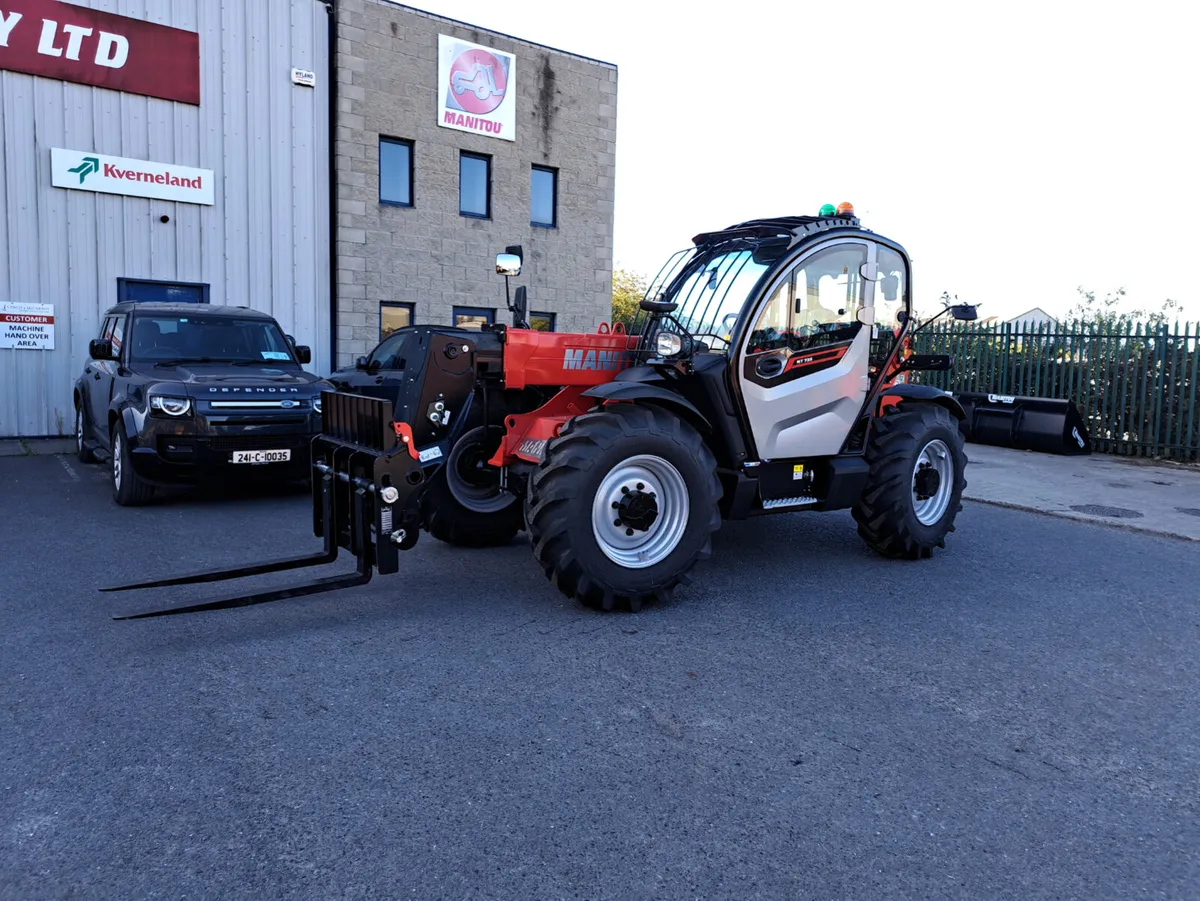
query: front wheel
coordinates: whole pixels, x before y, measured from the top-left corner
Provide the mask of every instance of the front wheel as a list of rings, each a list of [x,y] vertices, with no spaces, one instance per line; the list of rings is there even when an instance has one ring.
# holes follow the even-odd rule
[[[870,468],[868,484],[852,513],[860,535],[873,550],[887,557],[913,559],[930,558],[935,547],[945,548],[945,537],[954,530],[954,520],[962,507],[961,498],[966,486],[964,439],[949,409],[936,404],[904,402],[893,412],[876,419],[874,433],[865,452]]]
[[[550,580],[566,595],[607,611],[620,606],[636,611],[648,600],[666,600],[700,560],[711,555],[711,536],[721,524],[718,503],[721,493],[714,457],[696,430],[671,413],[656,408],[622,403],[572,419],[547,449],[545,458],[529,484],[528,523],[534,554]]]
[[[127,439],[119,422],[113,428],[111,448],[112,454],[111,471],[114,501],[120,506],[138,506],[146,504],[152,498],[153,488],[138,476],[133,470],[130,451]]]

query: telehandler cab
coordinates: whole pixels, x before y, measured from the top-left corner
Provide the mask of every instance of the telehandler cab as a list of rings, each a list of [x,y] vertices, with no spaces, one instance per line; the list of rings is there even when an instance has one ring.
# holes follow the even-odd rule
[[[946,392],[905,381],[908,370],[950,368],[949,357],[912,355],[911,266],[902,246],[862,227],[848,203],[819,215],[755,220],[699,235],[653,279],[633,328],[604,324],[593,334],[548,333],[529,329],[524,288],[509,305],[515,323],[471,331],[433,326],[410,326],[405,340],[406,378],[392,400],[342,392],[324,394],[322,433],[313,442],[313,526],[325,549],[312,555],[113,588],[109,591],[221,580],[333,562],[343,547],[357,557],[357,572],[292,587],[117,618],[133,618],[250,605],[360,584],[399,569],[399,551],[413,547],[422,529],[452,545],[499,545],[528,529],[534,557],[557,589],[594,607],[639,609],[647,600],[664,600],[710,552],[711,537],[723,520],[780,512],[852,509],[862,539],[884,557],[928,558],[953,529],[966,479],[960,404]],[[497,271],[508,279],[521,271],[519,246],[497,257]],[[972,320],[975,308],[957,304],[941,312]]]

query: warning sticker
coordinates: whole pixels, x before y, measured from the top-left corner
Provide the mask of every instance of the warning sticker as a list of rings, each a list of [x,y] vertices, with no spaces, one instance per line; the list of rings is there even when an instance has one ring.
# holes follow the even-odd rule
[[[793,467],[793,480],[803,480],[805,469],[803,464],[795,464]]]
[[[54,308],[52,304],[21,303],[6,303],[0,303],[0,348],[11,349],[54,349]]]

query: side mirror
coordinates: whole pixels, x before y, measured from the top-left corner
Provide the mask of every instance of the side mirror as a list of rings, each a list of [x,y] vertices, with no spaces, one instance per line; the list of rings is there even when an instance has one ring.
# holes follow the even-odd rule
[[[89,342],[89,355],[92,360],[109,360],[113,359],[113,350],[111,341],[99,339],[94,339]]]
[[[299,363],[303,364],[307,364],[311,363],[312,356],[310,347],[303,345],[294,345],[294,352]]]
[[[672,313],[677,309],[678,304],[671,302],[652,301],[648,299],[643,299],[639,304],[640,309],[647,312],[656,313]]]
[[[496,272],[506,277],[519,276],[522,266],[522,258],[516,254],[506,253],[497,254],[496,261]]]
[[[907,322],[909,317],[907,311],[901,310],[896,313],[896,318],[898,323],[902,325]]]
[[[364,356],[359,356],[355,362],[355,370],[364,371],[368,369],[368,357]]]
[[[960,321],[973,321],[977,319],[977,313],[976,306],[972,304],[957,304],[950,307],[951,314],[954,319]]]
[[[885,301],[894,301],[898,299],[899,280],[898,276],[890,275],[892,276],[886,276],[880,280],[880,284]]]
[[[528,328],[528,309],[527,290],[525,286],[519,286],[515,292],[513,302],[513,321],[514,327],[523,328]]]

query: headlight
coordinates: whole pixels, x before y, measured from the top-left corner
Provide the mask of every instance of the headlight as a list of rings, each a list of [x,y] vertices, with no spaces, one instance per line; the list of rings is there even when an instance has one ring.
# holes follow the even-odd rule
[[[673,356],[681,352],[683,348],[683,341],[680,335],[673,333],[659,333],[656,337],[656,352],[663,357],[668,357]]]
[[[150,399],[151,408],[172,416],[184,416],[191,410],[191,398],[154,395]]]
[[[312,402],[312,407],[314,411],[319,414],[322,412],[322,397],[318,394],[313,397]]]

